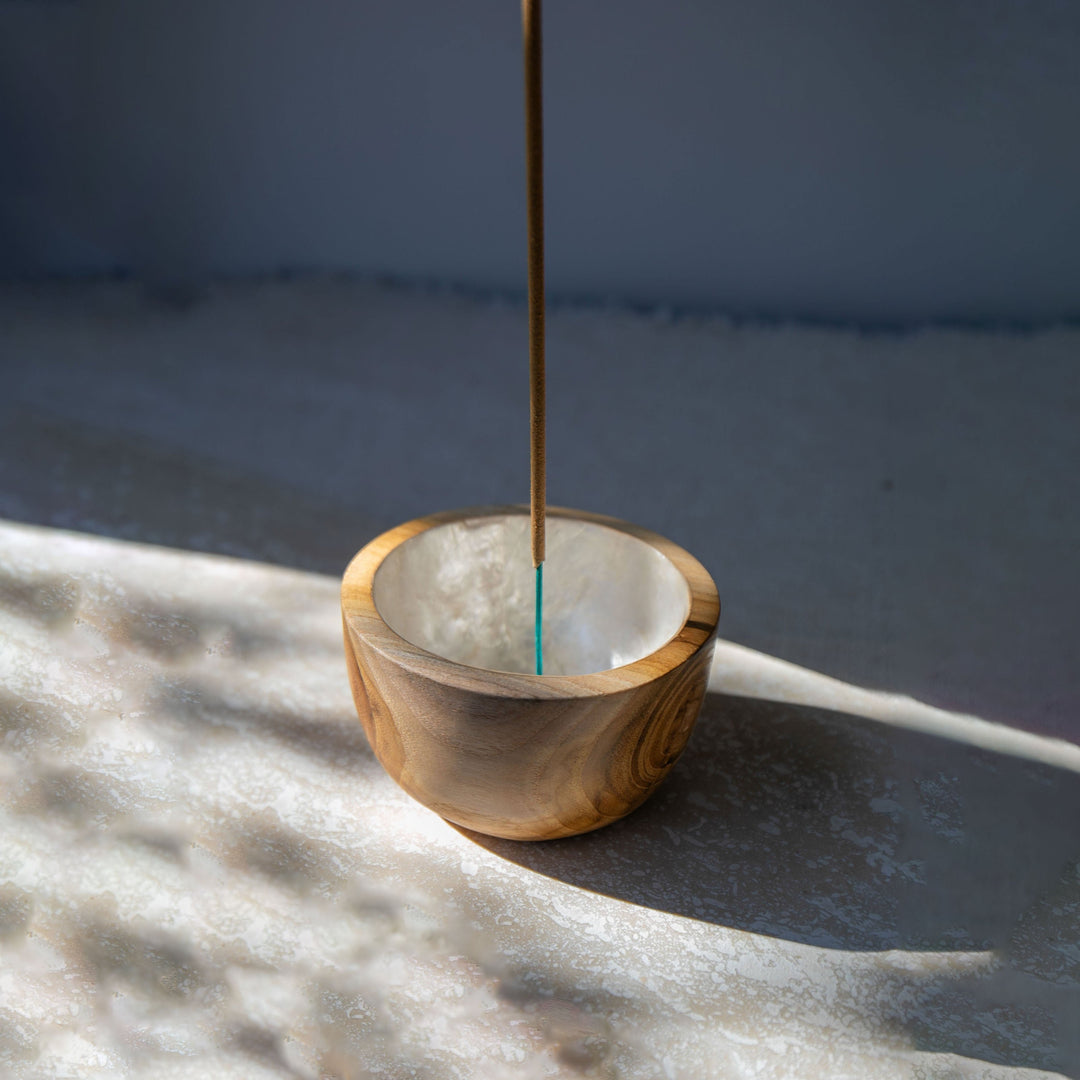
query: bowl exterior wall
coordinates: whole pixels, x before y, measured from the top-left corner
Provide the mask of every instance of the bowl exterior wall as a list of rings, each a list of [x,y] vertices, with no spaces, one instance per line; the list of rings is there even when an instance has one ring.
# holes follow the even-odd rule
[[[502,681],[498,672],[478,672],[472,683],[449,685],[439,677],[440,666],[425,670],[413,654],[386,648],[383,634],[365,635],[362,621],[345,619],[346,657],[356,708],[375,755],[389,774],[413,797],[455,824],[490,835],[521,840],[551,839],[590,831],[623,817],[644,802],[666,776],[686,745],[704,697],[715,638],[713,634],[674,668],[647,682],[593,695],[551,693],[546,696],[523,694],[513,676]]]

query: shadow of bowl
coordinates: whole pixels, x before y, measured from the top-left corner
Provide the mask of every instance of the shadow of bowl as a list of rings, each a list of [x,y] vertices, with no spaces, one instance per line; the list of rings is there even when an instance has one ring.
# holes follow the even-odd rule
[[[478,844],[519,865],[582,888],[655,909],[812,945],[849,950],[977,950],[1006,947],[1024,912],[1060,878],[1064,866],[1080,852],[1080,774],[860,717],[821,709],[709,693],[692,740],[679,765],[649,804],[602,833],[530,846],[471,833]]]

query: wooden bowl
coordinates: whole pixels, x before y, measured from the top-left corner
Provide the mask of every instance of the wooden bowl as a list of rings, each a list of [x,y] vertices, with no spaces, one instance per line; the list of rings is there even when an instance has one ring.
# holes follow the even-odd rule
[[[528,509],[492,507],[442,513],[408,522],[371,541],[349,563],[341,588],[347,665],[356,706],[376,758],[405,791],[453,823],[493,836],[533,840],[569,836],[610,824],[639,806],[663,780],[685,746],[704,697],[720,602],[712,578],[690,553],[648,530],[600,515],[549,507],[544,575],[544,676],[533,673],[534,572],[530,560]]]

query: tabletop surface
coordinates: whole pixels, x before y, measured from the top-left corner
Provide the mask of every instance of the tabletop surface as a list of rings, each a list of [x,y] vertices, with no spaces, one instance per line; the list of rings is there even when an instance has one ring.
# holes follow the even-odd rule
[[[857,592],[872,564],[855,561],[847,627],[822,615],[817,670],[796,647],[814,628],[793,629],[766,650],[770,622],[742,614],[719,645],[704,710],[688,749],[657,796],[625,821],[582,838],[528,845],[462,833],[404,795],[374,761],[352,708],[342,655],[337,576],[324,570],[346,539],[357,547],[408,503],[374,499],[368,517],[323,480],[301,483],[282,462],[243,471],[239,444],[218,444],[186,414],[183,357],[223,357],[232,338],[207,336],[197,311],[142,307],[118,286],[101,299],[67,289],[3,299],[9,383],[0,492],[6,522],[0,524],[0,1075],[96,1077],[1017,1077],[1080,1074],[1080,753],[1057,600],[1014,625],[1018,663],[981,680],[1000,644],[988,629],[964,675],[934,676],[901,630],[925,605],[901,613],[889,580]],[[993,579],[1072,594],[1068,565],[1049,557],[1068,548],[1076,515],[1062,493],[1060,511],[978,554]],[[115,368],[118,343],[173,341],[173,359],[117,385],[118,402],[94,393],[72,357],[87,349],[88,325]],[[944,601],[977,593],[944,539],[936,580],[942,616],[927,633],[944,648],[950,611],[969,630],[986,610],[955,612]],[[416,305],[463,329],[457,345],[506,313],[455,297],[418,297]],[[313,391],[277,386],[279,406],[253,404],[265,440],[289,434],[284,403],[311,409]],[[892,560],[900,550],[884,537],[895,511],[880,491],[870,522]],[[860,688],[852,670],[890,674],[881,691]],[[1048,344],[1016,338],[1009,369]],[[944,517],[984,513],[979,488]],[[1072,437],[1048,411],[1048,444],[1061,449]],[[733,571],[711,565],[724,599]],[[1046,565],[1006,554],[1044,550]],[[58,346],[25,360],[51,334]],[[371,391],[389,409],[386,380]]]

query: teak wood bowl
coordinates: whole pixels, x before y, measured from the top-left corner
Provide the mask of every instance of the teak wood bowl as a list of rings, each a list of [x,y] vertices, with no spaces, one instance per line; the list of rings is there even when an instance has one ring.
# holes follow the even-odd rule
[[[403,524],[372,541],[353,558],[342,579],[342,605],[347,665],[356,707],[376,758],[406,792],[453,823],[488,835],[525,840],[558,838],[593,830],[621,818],[640,805],[660,784],[685,747],[705,692],[720,606],[715,585],[703,566],[685,550],[650,531],[612,518],[571,510],[548,508],[544,611],[544,675],[532,674],[534,598],[527,507],[489,507],[436,514]]]

